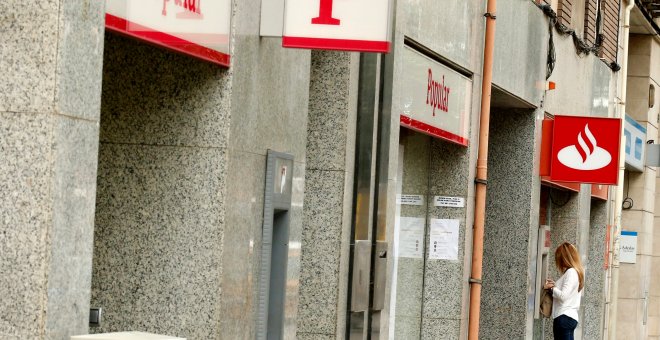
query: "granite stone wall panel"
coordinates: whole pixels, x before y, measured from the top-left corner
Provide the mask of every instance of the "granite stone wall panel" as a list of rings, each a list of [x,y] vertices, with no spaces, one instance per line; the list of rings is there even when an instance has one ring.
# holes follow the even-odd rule
[[[584,323],[583,330],[583,339],[602,339],[605,302],[605,280],[606,272],[604,268],[605,260],[605,244],[607,228],[607,203],[604,201],[592,200],[591,209],[590,234],[589,241],[588,260],[585,264],[585,285],[582,304],[583,308]]]
[[[17,0],[3,1],[0,5],[0,29],[3,33],[0,37],[0,68],[5,74],[0,80],[0,112],[52,112],[56,81],[56,69],[58,50],[58,8],[60,4],[60,0],[50,0],[34,2],[28,2]]]
[[[105,41],[101,119],[101,143],[99,167],[93,277],[92,282],[92,305],[104,308],[103,326],[91,331],[100,332],[134,329],[198,339],[220,339],[221,304],[223,293],[221,288],[225,199],[230,82],[230,70],[112,34],[106,34]],[[238,309],[225,317],[244,318]]]
[[[336,339],[334,335],[321,334],[311,333],[302,333],[298,332],[296,335],[296,339],[301,340],[331,340]]]
[[[59,0],[59,19],[57,47],[57,68],[54,98],[55,110],[59,113],[69,116],[95,121],[99,121],[100,115],[100,92],[102,80],[104,35],[105,29],[105,1],[77,0]]]
[[[305,155],[306,168],[300,267],[300,284],[297,322],[297,334],[342,337],[345,332],[348,278],[350,234],[352,216],[354,151],[357,107],[357,81],[359,54],[342,52],[312,51],[309,80],[309,96],[307,120],[307,141]]]
[[[421,324],[422,320],[420,316],[415,317],[407,316],[400,316],[396,318],[396,326],[394,330],[394,334],[393,339],[422,339],[422,329]]]
[[[87,333],[96,176],[100,83],[104,6],[103,2],[49,1],[34,2],[5,1],[0,6],[0,67],[4,71],[0,83],[0,125],[3,132],[0,141],[3,164],[0,172],[5,180],[1,190],[6,204],[0,215],[2,220],[0,272],[4,273],[0,282],[3,298],[0,304],[0,338],[33,339],[66,339],[69,335]],[[85,119],[79,120],[68,118],[71,116]]]
[[[398,280],[396,288],[395,316],[395,330],[401,326],[401,322],[406,323],[411,321],[402,320],[401,317],[411,318],[420,322],[423,309],[424,287],[424,261],[420,258],[411,258],[401,257],[397,259],[398,266],[396,274]]]
[[[349,110],[354,110],[355,106],[350,100],[352,83],[356,83],[355,79],[351,79],[351,70],[355,63],[355,56],[349,53],[341,52],[313,51],[311,61],[309,110],[310,116],[308,123],[307,152],[307,165],[309,169],[330,170],[352,170],[352,168],[347,168],[346,143],[350,135],[355,134],[354,130],[349,130],[350,122],[348,118],[351,114]]]
[[[534,186],[535,115],[531,111],[493,110],[491,114],[488,167],[488,188],[487,192],[483,271],[482,308],[480,334],[483,339],[522,339],[526,337],[528,274],[528,255],[530,250],[532,238],[531,233],[537,232],[538,221],[532,221],[532,201]]]
[[[219,282],[222,274],[221,262],[224,220],[226,153],[222,148],[191,148],[112,144],[102,143],[100,148],[92,293],[92,305],[104,308],[104,326],[93,330],[98,333],[132,329],[196,339],[218,339],[221,295]]]
[[[156,145],[171,145],[195,147],[226,147],[228,143],[230,106],[230,92],[231,70],[201,61],[188,56],[178,54],[137,41],[110,33],[105,36],[100,138],[102,142]]]
[[[227,185],[227,196],[233,199],[226,201],[226,212],[222,254],[223,258],[223,274],[221,280],[223,296],[220,315],[228,316],[220,319],[222,334],[221,339],[241,339],[254,338],[254,329],[251,320],[256,311],[257,295],[252,293],[257,289],[259,261],[261,254],[261,240],[263,217],[263,195],[264,185],[266,160],[265,156],[235,151],[229,154]]]
[[[444,319],[424,318],[422,323],[421,336],[421,340],[451,340],[460,339],[460,320],[452,319]]]
[[[340,259],[337,252],[341,247],[345,173],[341,171],[322,171],[307,169],[305,177],[306,181],[303,222],[300,285],[300,293],[298,313],[298,332],[303,333],[326,334],[335,334],[337,325],[338,292]]]
[[[98,123],[56,115],[54,130],[54,156],[55,162],[53,188],[53,220],[50,232],[50,247],[48,277],[47,321],[45,327],[45,339],[66,339],[72,335],[85,334],[88,329],[95,205],[98,144]]]
[[[462,307],[464,287],[464,270],[469,270],[463,267],[465,251],[466,208],[442,207],[435,207],[433,202],[434,196],[452,196],[463,197],[469,205],[467,197],[470,183],[468,179],[469,170],[469,149],[467,148],[436,139],[431,139],[430,148],[430,168],[428,172],[429,183],[428,181],[429,192],[427,205],[428,223],[431,224],[431,219],[459,219],[458,256],[457,260],[435,260],[427,259],[425,264],[424,281],[423,324],[427,324],[426,319],[435,320],[429,324],[437,324],[439,319],[447,322],[444,327],[449,334],[459,334],[462,315]],[[429,336],[438,335],[437,331],[427,334],[423,331],[423,336]],[[427,249],[431,247],[429,234],[427,236]],[[451,330],[450,325],[456,326]]]
[[[430,192],[434,195],[455,196],[467,196],[469,191],[469,158],[471,149],[444,141],[439,139],[432,139],[431,147],[432,149],[430,162],[431,168]],[[473,147],[477,145],[477,143],[473,143]]]
[[[258,31],[254,35],[242,36],[235,43],[235,60],[241,60],[236,62],[232,70],[232,92],[229,148],[265,155],[267,148],[293,154],[298,162],[305,162],[306,149],[308,97],[310,78],[310,51],[295,49],[282,49],[280,39],[259,38]],[[330,120],[326,122],[329,131],[342,134],[345,128],[340,120]],[[257,30],[259,25],[253,25],[259,20],[258,16],[242,22]],[[337,105],[341,106],[341,102],[328,99],[324,102],[326,106]],[[259,13],[258,1],[253,1],[257,6],[253,13]],[[240,13],[246,10],[239,8]]]
[[[49,269],[46,261],[49,256],[49,233],[53,212],[52,201],[54,165],[52,154],[53,131],[52,126],[54,118],[49,115],[30,115],[0,112],[0,156],[3,164],[0,168],[0,178],[4,178],[0,186],[0,195],[3,199],[4,208],[0,210],[0,272],[4,273],[0,278],[0,321],[0,338],[15,336],[19,338],[35,338],[43,333],[45,317],[42,311],[46,308],[46,276]]]

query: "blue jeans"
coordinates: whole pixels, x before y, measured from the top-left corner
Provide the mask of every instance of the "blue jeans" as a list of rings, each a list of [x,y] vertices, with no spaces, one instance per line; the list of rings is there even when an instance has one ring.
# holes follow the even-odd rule
[[[553,320],[553,332],[555,340],[574,340],[574,332],[579,322],[572,318],[565,315],[561,315]]]

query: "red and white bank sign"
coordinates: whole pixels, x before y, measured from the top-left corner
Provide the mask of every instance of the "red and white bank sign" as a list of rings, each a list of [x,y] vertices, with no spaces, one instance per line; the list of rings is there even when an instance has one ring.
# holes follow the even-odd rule
[[[389,35],[390,13],[391,9],[390,0],[286,0],[285,7],[283,42],[283,47],[355,51],[388,53],[390,49]]]
[[[404,52],[404,71],[401,85],[401,102],[400,125],[432,136],[441,138],[464,146],[468,146],[468,127],[471,104],[471,97],[472,81],[468,78],[446,66],[416,51],[405,45]]]
[[[618,169],[621,135],[621,120],[614,118],[563,116],[557,115],[554,121],[550,177],[552,181],[590,183],[616,185],[618,178]]]
[[[231,0],[106,0],[106,29],[133,37],[211,62],[225,66],[230,66],[230,59],[229,40],[230,34]]]

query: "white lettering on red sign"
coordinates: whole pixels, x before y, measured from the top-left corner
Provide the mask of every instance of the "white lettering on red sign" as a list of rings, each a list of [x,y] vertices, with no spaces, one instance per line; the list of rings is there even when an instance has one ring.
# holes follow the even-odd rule
[[[442,82],[438,82],[433,79],[433,74],[431,69],[429,67],[428,72],[428,78],[427,95],[426,104],[433,106],[433,116],[435,116],[435,112],[436,108],[441,110],[448,113],[448,104],[449,100],[450,88],[445,85],[445,75],[442,76]]]

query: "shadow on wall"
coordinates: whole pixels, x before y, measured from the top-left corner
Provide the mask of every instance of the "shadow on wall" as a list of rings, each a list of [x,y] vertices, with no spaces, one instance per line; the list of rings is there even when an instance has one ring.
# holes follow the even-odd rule
[[[227,169],[226,143],[229,125],[229,90],[230,70],[112,34],[106,34],[105,43],[98,177],[97,188],[91,306],[105,309],[101,326],[89,332],[140,331],[196,339],[213,339],[220,335],[222,259],[225,207],[224,200]]]
[[[229,69],[221,67],[124,37],[109,33],[105,37],[100,142],[140,143],[144,144],[214,146],[224,147],[229,124],[229,97]]]

